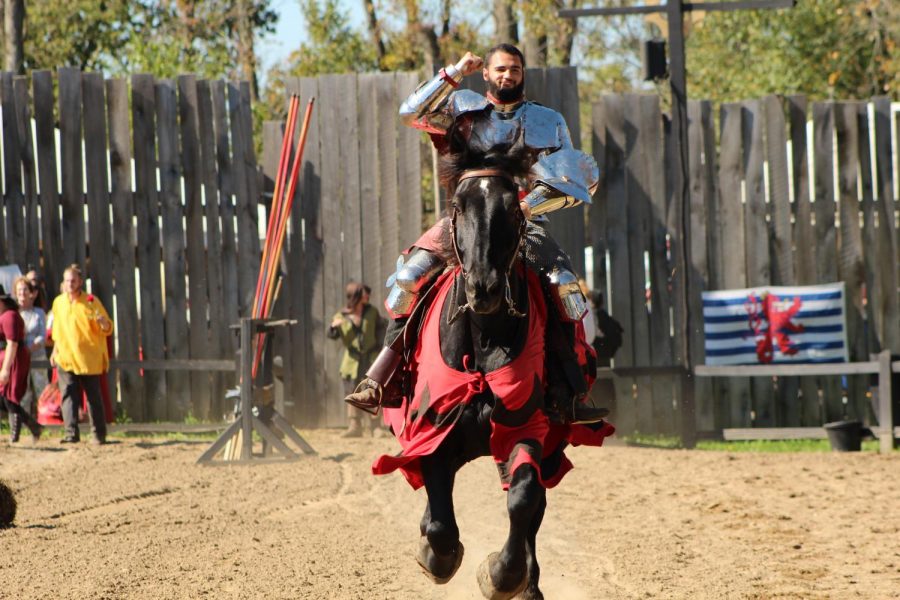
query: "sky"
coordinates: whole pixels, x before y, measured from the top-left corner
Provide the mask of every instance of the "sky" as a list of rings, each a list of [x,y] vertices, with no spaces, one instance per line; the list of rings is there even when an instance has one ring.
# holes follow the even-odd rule
[[[301,12],[300,0],[274,0],[270,6],[279,14],[279,20],[274,33],[257,40],[257,49],[261,62],[263,75],[274,65],[285,59],[307,39],[306,24]],[[341,4],[350,16],[350,24],[357,29],[363,25],[364,13],[361,0],[341,0]]]

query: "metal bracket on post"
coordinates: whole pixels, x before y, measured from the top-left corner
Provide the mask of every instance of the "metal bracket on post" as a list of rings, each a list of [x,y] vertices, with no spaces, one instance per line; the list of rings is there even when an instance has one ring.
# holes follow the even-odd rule
[[[213,464],[279,462],[297,460],[304,454],[316,454],[315,450],[294,429],[286,419],[273,409],[271,422],[267,423],[253,415],[253,339],[254,333],[270,333],[279,327],[296,323],[295,320],[282,319],[278,320],[241,318],[239,326],[241,339],[239,373],[240,387],[240,413],[235,420],[205,452],[198,459],[198,464]],[[263,452],[258,454],[253,454],[253,431],[257,432],[263,440]],[[297,446],[302,454],[298,453],[285,443],[282,438],[287,438]],[[272,448],[282,456],[268,458],[268,447]],[[213,459],[224,450],[223,460],[218,463]]]

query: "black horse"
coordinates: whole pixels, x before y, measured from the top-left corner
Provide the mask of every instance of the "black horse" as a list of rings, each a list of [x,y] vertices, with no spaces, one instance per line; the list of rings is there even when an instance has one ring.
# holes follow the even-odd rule
[[[527,158],[514,152],[484,156],[458,155],[441,165],[443,178],[453,193],[449,208],[452,216],[449,229],[457,269],[447,278],[440,312],[439,343],[443,366],[470,375],[494,373],[518,360],[533,341],[537,316],[535,288],[522,264],[520,249],[527,225],[519,206],[518,187],[513,178],[527,172]],[[543,336],[541,331],[539,365],[529,376],[533,381],[527,401],[511,409],[506,399],[486,385],[468,401],[448,413],[427,416],[435,427],[449,430],[434,451],[417,458],[428,501],[420,526],[421,536],[417,561],[436,583],[446,583],[456,573],[464,555],[451,497],[457,470],[475,458],[492,455],[492,427],[521,431],[530,422],[547,421],[543,413],[543,386],[540,373],[543,362]],[[538,586],[540,571],[535,552],[536,537],[546,508],[546,491],[541,474],[562,456],[563,443],[548,457],[539,437],[526,434],[511,441],[514,453],[524,453],[536,459],[522,464],[497,461],[504,483],[508,485],[509,535],[502,549],[486,558],[477,571],[481,592],[488,598],[544,598]],[[429,410],[427,397],[417,411]],[[436,354],[436,340],[431,338],[431,353]]]

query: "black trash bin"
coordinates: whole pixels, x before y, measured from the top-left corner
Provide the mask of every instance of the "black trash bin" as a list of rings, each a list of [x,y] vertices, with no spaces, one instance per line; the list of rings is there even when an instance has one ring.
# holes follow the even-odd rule
[[[823,426],[827,433],[832,450],[841,452],[856,451],[860,451],[863,434],[863,427],[861,421],[851,420],[846,420],[827,423]]]

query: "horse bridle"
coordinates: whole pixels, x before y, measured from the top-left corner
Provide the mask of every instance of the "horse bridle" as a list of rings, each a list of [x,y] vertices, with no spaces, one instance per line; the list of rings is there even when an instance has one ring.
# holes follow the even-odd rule
[[[505,298],[508,314],[517,317],[524,317],[525,314],[517,310],[512,299],[510,280],[510,275],[523,242],[527,225],[527,221],[520,207],[517,204],[517,216],[519,220],[519,228],[516,246],[505,271]],[[465,179],[492,177],[505,179],[517,187],[514,178],[504,171],[496,168],[466,170],[457,181],[457,188]],[[464,280],[469,276],[463,264],[456,236],[456,220],[460,211],[454,203],[450,223],[450,235],[454,254]],[[457,308],[453,315],[448,318],[448,322],[452,323],[464,310],[472,308],[467,303]]]

